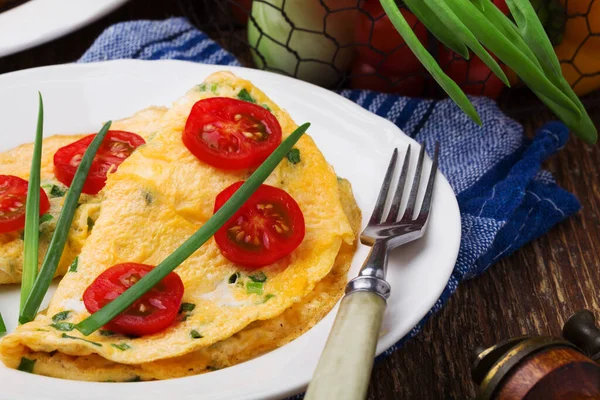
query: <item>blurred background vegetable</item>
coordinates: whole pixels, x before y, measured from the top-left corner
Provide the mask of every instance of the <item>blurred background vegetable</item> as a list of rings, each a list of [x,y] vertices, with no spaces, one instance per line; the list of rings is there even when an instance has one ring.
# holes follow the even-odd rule
[[[411,96],[440,97],[446,95],[436,81],[443,82],[455,101],[476,120],[468,101],[460,91],[470,95],[481,95],[500,99],[509,97],[502,81],[506,76],[512,87],[523,84],[517,73],[522,75],[533,92],[569,126],[573,132],[589,142],[596,141],[596,130],[576,95],[583,95],[600,88],[600,0],[396,0],[179,0],[193,20],[197,14],[228,16],[232,39],[223,45],[239,55],[248,52],[249,65],[294,76],[334,89],[348,88],[367,89]],[[395,17],[406,21],[395,27],[389,16],[389,6],[398,4],[400,11]],[[413,34],[412,51],[404,40],[408,27]],[[474,49],[482,58],[468,53],[467,47]],[[221,38],[225,36],[222,25],[217,30]],[[380,3],[388,3],[387,15]],[[196,17],[195,24],[205,29],[200,20]],[[419,47],[419,58],[414,55],[415,46]],[[510,4],[517,16],[510,15]],[[435,79],[429,74],[428,70],[435,72]],[[402,29],[402,36],[396,29],[399,25]]]

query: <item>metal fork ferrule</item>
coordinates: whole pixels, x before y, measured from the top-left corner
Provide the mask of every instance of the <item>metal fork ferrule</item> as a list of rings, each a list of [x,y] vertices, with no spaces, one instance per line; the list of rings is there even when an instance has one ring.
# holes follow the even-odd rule
[[[375,293],[381,297],[385,300],[389,299],[390,293],[390,286],[388,282],[382,279],[372,276],[359,275],[350,281],[346,286],[345,295],[349,295],[353,293],[363,291]]]

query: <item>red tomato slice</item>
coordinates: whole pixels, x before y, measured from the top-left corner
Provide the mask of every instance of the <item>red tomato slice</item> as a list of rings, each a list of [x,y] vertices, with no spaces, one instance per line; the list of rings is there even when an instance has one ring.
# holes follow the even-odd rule
[[[15,176],[7,175],[0,175],[0,233],[5,233],[23,229],[25,224],[25,219],[26,203],[28,187],[28,181]],[[44,190],[40,188],[40,215],[46,213],[50,207],[49,200]]]
[[[222,254],[229,260],[239,265],[254,269],[276,262],[289,254],[299,246],[305,236],[305,221],[301,210],[296,201],[286,192],[278,188],[263,184],[257,190],[236,213],[215,235],[215,240]],[[236,182],[217,195],[215,202],[215,212],[231,197],[244,182]]]
[[[96,194],[105,186],[107,175],[109,171],[114,172],[123,161],[132,154],[135,149],[145,143],[145,139],[134,133],[122,131],[109,131],[101,144],[93,161],[87,178],[83,187],[82,192],[88,194]],[[93,140],[96,135],[89,135],[75,142],[61,148],[54,154],[54,171],[58,180],[67,186],[71,185],[78,167],[85,152]]]
[[[158,284],[105,326],[109,330],[123,334],[139,336],[154,334],[169,327],[176,319],[184,292],[184,286],[180,277],[172,271]],[[101,273],[84,292],[83,299],[86,309],[92,314],[115,299],[154,268],[153,266],[136,263],[124,263],[115,265]]]
[[[282,134],[280,125],[275,116],[263,107],[244,101],[228,98],[216,97],[201,100],[194,104],[188,117],[182,138],[184,144],[198,159],[217,168],[233,170],[259,166],[281,142]]]

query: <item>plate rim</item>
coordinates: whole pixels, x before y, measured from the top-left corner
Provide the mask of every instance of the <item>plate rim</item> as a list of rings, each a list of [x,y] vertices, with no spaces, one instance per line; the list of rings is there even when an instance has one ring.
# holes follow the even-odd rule
[[[372,113],[346,98],[336,93],[304,81],[270,72],[236,66],[199,64],[191,61],[173,60],[138,60],[128,59],[126,60],[116,60],[76,64],[71,63],[37,67],[6,73],[0,75],[0,82],[9,84],[14,80],[13,84],[18,84],[21,79],[31,79],[28,75],[55,69],[78,69],[89,70],[109,68],[126,68],[132,66],[156,64],[185,64],[189,66],[216,68],[220,70],[245,71],[254,74],[266,74],[272,78],[296,84],[305,85],[335,100],[343,102],[354,111],[370,118],[375,117],[379,124],[386,124],[390,128],[400,133],[406,141],[419,147],[420,145],[389,120]],[[450,237],[454,239],[454,251],[451,258],[452,268],[448,268],[448,273],[444,278],[445,284],[439,291],[425,313],[411,326],[414,326],[427,316],[429,311],[435,304],[444,290],[450,278],[458,256],[461,234],[461,228],[460,211],[456,197],[448,181],[438,169],[439,175],[435,178],[450,190],[453,210],[457,217],[455,226],[455,233]],[[273,399],[296,394],[304,391],[309,380],[288,386],[285,391],[272,392],[252,393],[248,399]],[[382,345],[381,336],[377,350],[378,356],[390,349],[394,349],[403,338],[411,332],[410,328],[402,337],[394,339],[392,343]],[[151,385],[156,383],[177,381],[179,379],[172,379],[166,381],[144,382],[144,384]],[[339,303],[327,315],[336,314]],[[55,380],[55,378],[37,376],[46,379]],[[286,348],[283,346],[269,353]],[[363,210],[368,214],[371,210]],[[34,77],[36,79],[40,79],[39,75]],[[13,370],[9,372],[19,372]]]
[[[0,57],[11,55],[37,46],[67,35],[92,23],[125,4],[128,0],[93,0],[87,2],[90,6],[86,13],[78,14],[78,18],[73,20],[65,13],[59,13],[54,16],[55,21],[52,26],[38,31],[33,35],[28,36],[20,41],[19,31],[6,31],[1,27],[11,21],[25,28],[32,28],[26,18],[37,12],[50,8],[59,10],[66,9],[71,5],[77,4],[81,5],[83,0],[45,0],[43,4],[35,0],[30,0],[26,2],[8,10],[0,13]],[[3,36],[9,39],[3,40]]]

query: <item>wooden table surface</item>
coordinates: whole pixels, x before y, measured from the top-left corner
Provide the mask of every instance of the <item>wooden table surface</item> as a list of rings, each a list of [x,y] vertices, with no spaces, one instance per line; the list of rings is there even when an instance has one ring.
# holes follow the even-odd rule
[[[555,227],[547,234],[496,264],[480,277],[463,283],[443,310],[430,319],[420,334],[395,353],[375,366],[369,392],[369,399],[463,399],[475,396],[475,388],[470,378],[470,365],[473,348],[478,345],[488,346],[506,338],[524,334],[560,334],[563,322],[576,310],[588,308],[600,318],[600,152],[598,147],[585,144],[572,136],[564,149],[544,165],[554,175],[560,185],[578,196],[583,208],[579,213]],[[159,0],[133,0],[120,9],[75,33],[39,47],[0,59],[0,73],[40,66],[74,61],[90,46],[95,38],[108,26],[116,22],[143,18],[160,19],[183,13],[175,1]],[[546,112],[523,112],[523,108],[515,105],[518,99],[512,102],[511,113],[521,121],[529,132],[552,117]],[[600,127],[600,107],[597,96],[586,99],[594,122]],[[530,99],[527,95],[520,103],[530,105]]]

